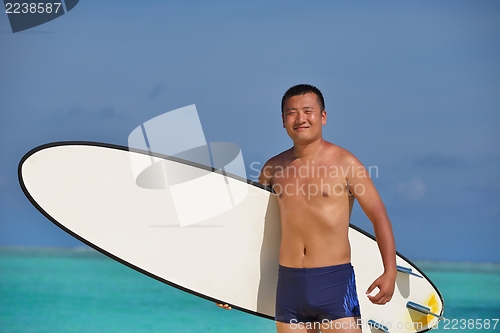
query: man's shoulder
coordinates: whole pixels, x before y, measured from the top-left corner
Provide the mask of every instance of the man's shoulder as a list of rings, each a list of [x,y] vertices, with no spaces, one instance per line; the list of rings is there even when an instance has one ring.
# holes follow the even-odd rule
[[[284,167],[286,159],[290,156],[291,149],[289,149],[271,158],[266,162],[262,168],[259,178],[259,183],[266,185],[272,185],[275,172]]]
[[[285,160],[290,159],[292,148],[289,149],[284,151],[270,158],[265,164],[266,166],[270,166],[275,167],[283,165]]]
[[[356,158],[353,153],[352,153],[348,150],[342,147],[332,143],[325,141],[326,145],[325,149],[326,151],[326,156],[327,156],[341,163],[349,163],[354,160],[356,160]]]

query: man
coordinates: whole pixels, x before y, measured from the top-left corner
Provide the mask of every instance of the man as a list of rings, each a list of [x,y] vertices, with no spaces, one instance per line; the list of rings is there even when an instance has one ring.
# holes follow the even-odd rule
[[[348,151],[324,140],[322,134],[322,126],[326,124],[327,115],[322,94],[316,87],[302,84],[290,88],[282,98],[282,116],[283,126],[293,142],[293,147],[270,159],[263,167],[259,179],[260,184],[272,186],[278,198],[282,232],[279,260],[280,264],[276,300],[276,324],[278,333],[319,332],[361,332],[358,322],[360,315],[353,268],[350,263],[350,246],[348,236],[349,221],[355,198],[372,223],[384,265],[384,273],[372,283],[365,293],[370,294],[378,287],[378,293],[368,296],[371,302],[382,305],[390,300],[394,291],[396,272],[395,247],[391,224],[381,199],[363,165]]]

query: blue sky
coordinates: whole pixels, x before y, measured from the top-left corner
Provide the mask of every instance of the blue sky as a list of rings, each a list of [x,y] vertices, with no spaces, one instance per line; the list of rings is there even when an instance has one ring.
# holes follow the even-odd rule
[[[80,244],[53,225],[32,207],[21,191],[17,179],[17,165],[22,156],[32,148],[48,142],[68,140],[95,141],[126,145],[129,133],[142,123],[165,112],[195,103],[207,140],[234,142],[241,147],[250,179],[256,175],[249,164],[257,165],[292,145],[280,122],[280,99],[286,88],[299,83],[310,83],[320,88],[325,96],[328,122],[324,129],[324,138],[351,151],[367,166],[377,166],[379,175],[374,180],[385,202],[394,227],[397,249],[411,259],[486,261],[500,262],[500,208],[498,204],[500,193],[500,3],[495,1],[296,1],[208,2],[112,1],[82,0],[71,12],[39,27],[13,34],[5,14],[0,17],[0,245],[47,246],[72,246]],[[357,206],[351,222],[371,231],[370,223]]]

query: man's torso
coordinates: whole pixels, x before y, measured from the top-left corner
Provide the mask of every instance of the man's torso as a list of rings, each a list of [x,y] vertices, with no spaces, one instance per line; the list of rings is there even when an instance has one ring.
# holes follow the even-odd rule
[[[271,184],[277,195],[281,219],[282,236],[280,252],[280,265],[288,267],[321,267],[341,264],[350,262],[350,247],[348,237],[349,220],[354,198],[349,192],[348,184],[346,179],[349,172],[354,172],[343,161],[343,156],[349,153],[341,148],[329,143],[325,142],[325,146],[317,156],[309,159],[294,158],[291,150],[285,151],[271,160]]]

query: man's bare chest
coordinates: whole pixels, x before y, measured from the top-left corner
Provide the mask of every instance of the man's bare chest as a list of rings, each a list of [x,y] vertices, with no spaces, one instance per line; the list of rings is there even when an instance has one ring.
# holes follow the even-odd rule
[[[339,165],[328,165],[311,162],[306,163],[292,163],[285,167],[280,167],[276,168],[273,178],[273,188],[277,195],[281,197],[285,196],[289,197],[293,196],[310,198],[318,196],[323,197],[327,197],[344,196],[347,192],[348,188],[347,183],[347,174]]]

